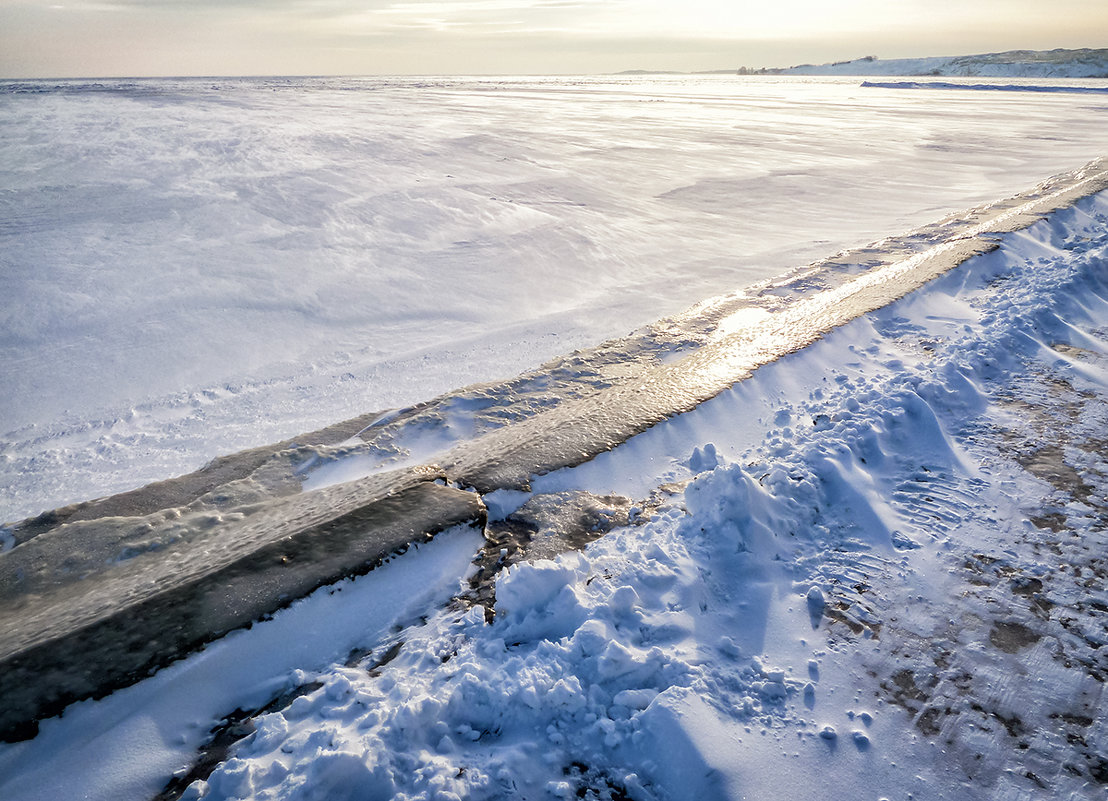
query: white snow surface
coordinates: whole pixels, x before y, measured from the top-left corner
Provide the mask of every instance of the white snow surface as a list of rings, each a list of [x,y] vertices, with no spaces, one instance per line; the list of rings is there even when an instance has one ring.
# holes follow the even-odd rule
[[[1106,108],[1096,97],[990,92],[903,92],[863,88],[850,79],[711,76],[587,78],[189,80],[0,82],[0,522],[177,475],[237,449],[272,442],[358,414],[411,404],[469,383],[503,377],[818,258],[932,221],[945,213],[1012,193],[1104,153]]]
[[[778,360],[698,409],[654,428],[584,465],[536,479],[534,493],[574,489],[644,498],[661,487],[662,505],[641,504],[637,524],[613,531],[581,551],[510,567],[496,579],[496,619],[488,624],[480,608],[427,608],[427,621],[386,636],[371,624],[358,645],[379,649],[402,640],[396,659],[372,671],[340,663],[289,673],[289,686],[315,679],[324,686],[257,721],[257,729],[205,780],[192,784],[185,799],[553,799],[1102,798],[1096,758],[1108,747],[1103,682],[1103,548],[1108,472],[1101,446],[1108,417],[1108,192],[1019,232],[897,303],[845,325],[810,347]],[[133,775],[121,786],[108,745],[95,763],[68,759],[97,710],[108,710],[97,736],[131,738],[114,746],[152,792],[212,709],[195,687],[160,676],[101,702],[87,703],[44,725],[39,739],[0,750],[0,796],[11,801],[49,797],[144,798]],[[1027,456],[1062,446],[1079,479],[1055,485]],[[1062,398],[1066,430],[1036,428],[1036,414]],[[1036,518],[1053,509],[1066,522],[1058,535]],[[148,712],[144,685],[157,682],[159,706]],[[336,611],[312,624],[325,631],[347,615]],[[208,657],[206,651],[173,669],[184,675]],[[368,588],[385,578],[374,573],[353,583]],[[264,652],[244,648],[244,660],[262,663]],[[138,744],[134,721],[149,721]],[[281,625],[281,615],[248,633]],[[217,645],[233,650],[246,635]]]

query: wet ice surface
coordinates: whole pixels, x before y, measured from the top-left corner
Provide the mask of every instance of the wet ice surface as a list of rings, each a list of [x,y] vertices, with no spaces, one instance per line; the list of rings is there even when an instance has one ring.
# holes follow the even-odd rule
[[[364,412],[414,403],[471,382],[503,377],[807,261],[936,219],[944,212],[1010,193],[1101,153],[1105,110],[1094,98],[970,92],[912,93],[860,88],[855,80],[654,77],[643,78],[0,83],[0,295],[0,377],[7,390],[0,418],[0,519],[7,520],[191,470],[220,454],[280,439]]]
[[[38,740],[0,750],[4,798],[62,796],[148,797],[191,762],[206,730],[234,705],[258,707],[290,688],[320,684],[282,710],[266,712],[214,773],[184,793],[213,799],[333,797],[468,798],[908,798],[1100,798],[1108,778],[1104,757],[1105,536],[1108,481],[1103,442],[1108,381],[1108,200],[1103,193],[1022,232],[900,301],[849,323],[805,349],[780,359],[693,412],[665,422],[580,467],[548,474],[498,509],[505,522],[564,538],[628,518],[579,552],[512,566],[496,578],[493,623],[479,607],[424,605],[425,622],[338,636],[341,647],[374,653],[321,667],[326,638],[290,672],[282,654],[310,630],[315,637],[350,615],[310,610],[330,597],[324,592],[253,630],[218,644],[238,691],[207,699],[188,682],[210,657],[201,655],[155,677],[157,707],[144,684],[46,723]],[[457,570],[457,593],[466,593],[458,548],[450,562],[424,561],[421,569]],[[160,735],[143,737],[144,721],[156,721]]]

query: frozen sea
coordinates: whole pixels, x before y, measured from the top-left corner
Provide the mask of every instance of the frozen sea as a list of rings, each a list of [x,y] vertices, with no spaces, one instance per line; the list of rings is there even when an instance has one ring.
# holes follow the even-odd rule
[[[559,354],[617,336],[715,294],[735,290],[804,263],[936,220],[951,211],[1014,193],[1106,152],[1108,97],[1090,93],[863,88],[857,78],[697,76],[0,81],[0,520],[11,520],[71,501],[108,494],[198,467],[220,453],[279,439],[364,412],[411,404],[468,383],[509,376]],[[1095,86],[1096,82],[1035,80],[1035,86]]]

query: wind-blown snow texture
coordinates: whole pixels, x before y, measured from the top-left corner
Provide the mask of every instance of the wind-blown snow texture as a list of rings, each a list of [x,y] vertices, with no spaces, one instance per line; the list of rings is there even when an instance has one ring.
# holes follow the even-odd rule
[[[1101,798],[1108,783],[1105,625],[1108,387],[1108,195],[1102,193],[1014,235],[921,290],[774,363],[697,410],[654,428],[587,464],[536,479],[533,490],[620,493],[636,500],[631,525],[611,532],[579,552],[513,566],[499,575],[492,623],[480,607],[452,606],[392,636],[363,642],[388,656],[290,676],[290,684],[321,683],[281,711],[269,712],[210,776],[191,785],[184,797],[216,799],[455,798]],[[69,725],[80,743],[91,703],[45,725],[39,741],[0,750],[5,799],[76,795],[81,788],[119,799],[104,765],[63,769]],[[185,724],[163,716],[150,752],[163,755]],[[101,702],[107,720],[142,718],[142,707],[114,698]],[[244,649],[245,663],[256,669],[266,653]]]
[[[1007,195],[1104,152],[1105,104],[1075,95],[891,92],[861,88],[851,79],[701,77],[393,80],[0,82],[0,383],[0,522],[177,475],[237,449],[280,440],[355,415],[418,402],[471,382],[508,376],[574,349],[617,336],[718,293],[731,291],[834,252],[931,222],[946,212]]]

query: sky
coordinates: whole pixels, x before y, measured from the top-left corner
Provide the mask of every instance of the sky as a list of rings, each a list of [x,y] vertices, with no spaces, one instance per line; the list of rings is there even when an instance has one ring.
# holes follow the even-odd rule
[[[886,58],[965,54],[1017,50],[1108,46],[1108,2],[1101,0],[883,0],[661,0],[0,0],[0,78],[220,75],[551,74],[605,73],[633,69],[689,71],[817,63],[873,55]]]

